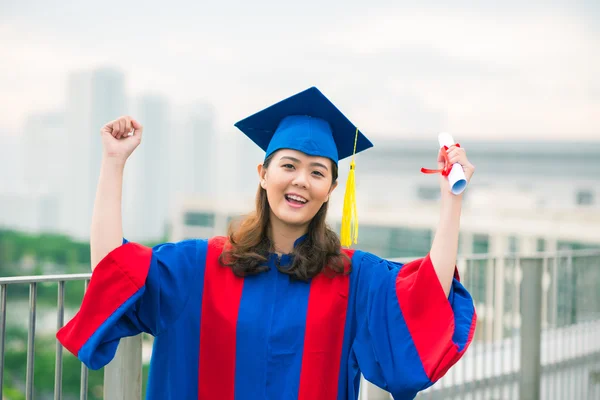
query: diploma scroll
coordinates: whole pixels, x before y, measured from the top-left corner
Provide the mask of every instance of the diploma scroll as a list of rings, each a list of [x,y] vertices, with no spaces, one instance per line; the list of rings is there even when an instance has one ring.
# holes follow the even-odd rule
[[[464,171],[461,165],[457,163],[453,164],[448,176],[449,186],[450,184],[451,191],[454,195],[458,195],[462,193],[465,189],[467,185],[466,175],[465,177]],[[438,135],[438,141],[441,149],[445,146],[449,147],[455,144],[455,142],[451,135],[445,132],[443,132]]]

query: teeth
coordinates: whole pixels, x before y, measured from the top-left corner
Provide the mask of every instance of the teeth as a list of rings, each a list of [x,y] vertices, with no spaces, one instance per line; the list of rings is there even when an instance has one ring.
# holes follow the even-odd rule
[[[302,203],[306,203],[307,201],[307,200],[301,197],[293,195],[287,195],[288,198]]]

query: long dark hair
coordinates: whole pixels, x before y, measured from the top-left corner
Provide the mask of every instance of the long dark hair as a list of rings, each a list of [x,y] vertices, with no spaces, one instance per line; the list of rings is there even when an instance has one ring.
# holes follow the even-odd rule
[[[270,216],[270,210],[266,190],[259,185],[256,196],[256,210],[239,222],[232,221],[229,226],[228,233],[229,241],[219,259],[222,265],[232,268],[234,274],[241,277],[260,273],[268,270],[267,259],[274,247],[268,235]],[[306,238],[295,247],[292,254],[292,263],[290,267],[282,268],[277,264],[279,270],[297,280],[308,281],[326,268],[335,274],[349,273],[351,269],[350,259],[341,251],[340,237],[326,224],[326,216],[329,202],[325,202],[310,222]],[[337,181],[338,175],[337,165],[332,162],[332,185]],[[263,163],[264,169],[268,167],[274,155],[270,155]]]

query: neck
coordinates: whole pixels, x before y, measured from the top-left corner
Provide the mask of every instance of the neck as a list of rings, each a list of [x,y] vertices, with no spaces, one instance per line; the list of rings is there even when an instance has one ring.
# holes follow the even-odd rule
[[[280,254],[288,254],[293,252],[295,241],[308,232],[308,225],[298,226],[290,226],[283,223],[275,218],[271,218],[269,237],[274,247],[273,252]]]

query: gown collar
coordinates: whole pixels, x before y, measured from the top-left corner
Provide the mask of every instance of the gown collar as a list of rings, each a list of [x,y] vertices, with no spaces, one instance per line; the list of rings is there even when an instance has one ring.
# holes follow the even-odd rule
[[[293,258],[293,254],[292,253],[279,255],[276,253],[272,253],[271,252],[270,257],[274,262],[279,262],[280,267],[281,266],[290,265]],[[306,239],[308,235],[306,233],[294,241],[294,247],[295,248],[300,244]]]

